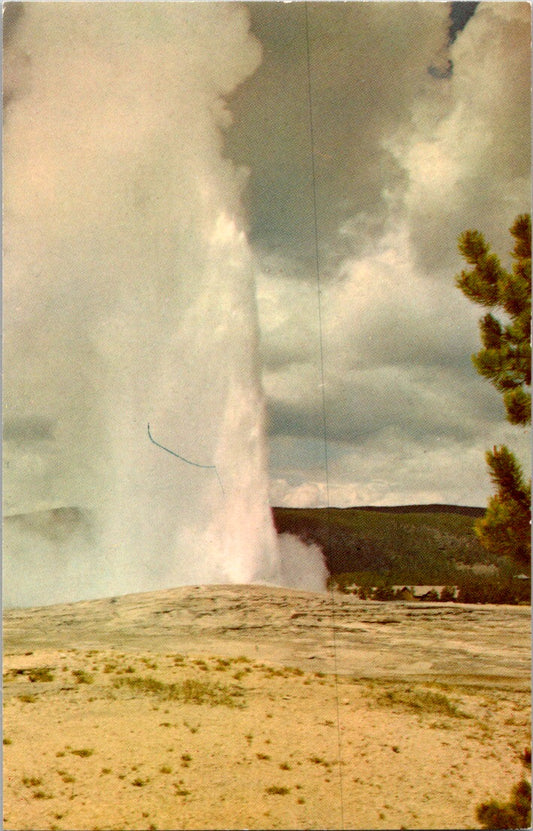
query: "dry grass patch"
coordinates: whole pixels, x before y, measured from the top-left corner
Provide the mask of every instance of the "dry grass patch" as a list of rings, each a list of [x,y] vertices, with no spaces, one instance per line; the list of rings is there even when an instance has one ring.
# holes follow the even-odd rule
[[[265,788],[265,792],[270,795],[286,795],[290,793],[290,788],[283,786],[272,785],[272,786]]]
[[[371,683],[369,689],[377,706],[396,708],[401,710],[420,714],[437,715],[455,718],[471,718],[470,715],[459,709],[458,704],[443,693],[422,687],[402,684],[395,684],[384,688],[377,683]]]
[[[235,685],[231,687],[214,682],[206,681],[200,681],[196,679],[186,679],[182,682],[172,683],[164,682],[150,676],[144,677],[134,677],[116,678],[113,683],[114,688],[128,687],[134,692],[147,695],[152,695],[163,701],[179,701],[183,703],[208,704],[213,706],[220,705],[231,707],[244,707],[243,699],[244,691]]]
[[[44,666],[36,666],[38,667],[22,668],[13,668],[7,671],[3,675],[3,681],[8,682],[21,677],[27,677],[29,681],[33,683],[38,682],[50,682],[54,680],[53,672],[56,667]]]
[[[78,669],[76,670],[72,670],[72,674],[77,684],[91,684],[95,682],[93,676],[82,669]]]
[[[37,790],[39,791],[35,791],[32,795],[34,799],[50,799],[54,798],[53,794],[49,793],[46,792],[42,790]]]
[[[30,682],[50,682],[54,680],[53,669],[54,671],[55,667],[41,666],[43,667],[36,667],[26,670],[25,673],[27,675]]]
[[[149,778],[143,779],[139,777],[137,777],[133,780],[132,781],[132,785],[136,787],[143,787],[149,783]]]
[[[42,779],[37,777],[31,777],[24,776],[22,779],[22,784],[26,787],[36,787],[42,784]]]

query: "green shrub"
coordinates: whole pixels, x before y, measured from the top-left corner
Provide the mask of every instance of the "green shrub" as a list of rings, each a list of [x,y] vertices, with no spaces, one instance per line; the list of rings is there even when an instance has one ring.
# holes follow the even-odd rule
[[[512,788],[510,801],[503,803],[493,800],[479,805],[476,810],[476,816],[484,829],[518,829],[531,828],[531,786],[528,781],[523,780]]]

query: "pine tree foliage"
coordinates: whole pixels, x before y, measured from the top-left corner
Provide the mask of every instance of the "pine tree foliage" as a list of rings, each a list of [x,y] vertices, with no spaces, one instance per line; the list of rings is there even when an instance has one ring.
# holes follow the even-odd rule
[[[459,250],[472,268],[456,277],[456,284],[468,298],[486,308],[500,309],[504,316],[503,323],[490,312],[480,320],[480,333],[483,348],[472,358],[478,372],[491,381],[502,394],[508,420],[513,424],[525,426],[531,422],[531,277],[531,217],[527,213],[517,217],[510,231],[514,241],[512,273],[505,270],[478,231],[465,231],[459,239]],[[491,479],[496,488],[496,494],[490,498],[486,515],[475,523],[475,531],[482,545],[493,553],[509,557],[522,566],[529,566],[531,558],[530,506],[531,500],[531,485],[526,483],[520,466],[511,452],[504,445],[486,454]]]
[[[497,489],[496,494],[490,498],[485,516],[476,521],[474,528],[480,542],[485,549],[500,556],[507,556],[523,567],[527,567],[530,562],[531,551],[530,536],[530,515],[531,485],[525,482],[520,466],[511,452],[505,447],[495,447],[492,452],[487,452],[486,457],[492,481]]]
[[[507,322],[501,322],[490,312],[480,320],[480,331],[483,347],[472,359],[479,373],[490,380],[502,394],[509,421],[514,424],[526,425],[531,421],[531,394],[524,387],[531,387],[531,347],[530,336],[531,314],[531,217],[527,213],[518,217],[509,231],[515,240],[512,272],[507,272],[478,231],[466,231],[459,237],[459,250],[472,268],[468,271],[462,271],[456,280],[458,286],[469,299],[487,308],[500,308],[504,313]]]

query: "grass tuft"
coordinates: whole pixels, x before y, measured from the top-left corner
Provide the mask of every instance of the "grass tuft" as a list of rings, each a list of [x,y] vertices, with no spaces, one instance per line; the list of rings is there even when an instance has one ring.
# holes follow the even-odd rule
[[[72,670],[72,674],[75,679],[77,684],[90,684],[94,683],[94,677],[81,668],[77,670]]]
[[[36,787],[42,784],[42,780],[39,778],[35,777],[31,777],[23,776],[22,781],[23,785],[27,787]]]
[[[53,667],[42,666],[44,667],[38,667],[32,668],[26,671],[26,673],[31,683],[32,682],[50,682],[54,680],[54,676],[52,672]]]
[[[184,726],[188,728],[192,734],[194,734],[198,732],[200,725],[201,724],[195,725],[197,726],[189,725],[188,722],[184,722]]]
[[[324,758],[314,755],[309,758],[310,759],[308,760],[314,764],[320,765],[319,764],[323,765],[327,767],[329,766],[329,764]]]
[[[286,795],[290,793],[290,789],[284,786],[277,786],[273,785],[265,789],[265,793],[273,795]]]

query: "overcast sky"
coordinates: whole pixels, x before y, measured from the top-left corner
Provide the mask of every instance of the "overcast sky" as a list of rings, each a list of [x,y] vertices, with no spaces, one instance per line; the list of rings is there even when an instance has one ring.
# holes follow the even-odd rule
[[[195,220],[195,206],[216,192],[215,202],[246,231],[245,248],[255,271],[270,460],[270,498],[273,505],[385,505],[434,502],[485,505],[491,489],[483,454],[496,443],[507,443],[527,464],[528,432],[506,424],[500,395],[475,373],[469,356],[478,348],[477,320],[483,314],[455,289],[454,276],[462,267],[455,241],[466,228],[481,229],[508,265],[509,228],[517,214],[530,210],[530,8],[528,3],[481,3],[455,39],[451,38],[449,3],[310,3],[304,3],[214,5],[201,13],[197,2],[179,20],[149,4],[132,4],[131,21],[115,29],[113,5],[93,16],[92,30],[53,4],[9,5],[5,67],[6,263],[6,455],[9,472],[6,496],[9,513],[83,502],[87,495],[77,480],[80,465],[91,468],[93,452],[106,453],[81,438],[89,434],[106,444],[96,426],[104,404],[90,372],[106,305],[116,301],[114,265],[126,249],[139,277],[127,300],[142,318],[148,270],[167,268],[179,245],[178,233],[154,222],[162,207],[146,183],[157,177],[168,204],[167,224],[178,223],[184,247]],[[49,459],[64,401],[69,406],[68,447],[84,448],[59,467]],[[80,349],[80,328],[85,357],[74,374],[65,356]],[[183,174],[168,188],[169,158],[181,160]],[[89,291],[85,282],[105,264],[103,288]],[[126,224],[138,247],[124,248]],[[181,288],[180,303],[185,315],[188,293]],[[92,87],[92,66],[98,66],[98,84]],[[112,62],[105,51],[114,36]]]
[[[462,267],[455,240],[465,228],[479,228],[508,264],[509,227],[517,213],[529,211],[530,131],[529,5],[508,3],[482,3],[450,46],[448,3],[359,3],[308,5],[310,76],[307,68],[305,8],[303,4],[251,4],[252,29],[263,45],[263,63],[231,102],[235,120],[227,141],[228,153],[251,168],[247,199],[252,244],[261,266],[258,289],[264,361],[263,377],[269,405],[272,494],[273,504],[322,505],[326,501],[325,450],[328,458],[329,502],[336,505],[438,502],[484,505],[490,490],[483,453],[495,443],[507,442],[527,461],[528,432],[507,426],[499,394],[475,373],[469,356],[478,349],[477,321],[483,311],[469,303],[454,286],[454,276]],[[320,282],[320,335],[317,275]]]

